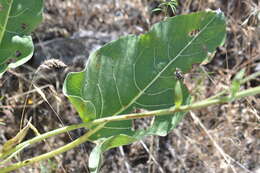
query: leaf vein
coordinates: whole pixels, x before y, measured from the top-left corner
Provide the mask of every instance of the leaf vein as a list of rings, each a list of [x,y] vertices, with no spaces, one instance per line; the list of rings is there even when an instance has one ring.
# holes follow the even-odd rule
[[[189,41],[187,45],[182,48],[176,56],[163,68],[154,78],[155,79],[152,79],[150,83],[143,89],[130,101],[128,105],[125,106],[125,110],[127,108],[136,102],[140,96],[144,93],[144,91],[151,87],[154,83],[168,67],[178,58],[179,58],[182,53],[194,42],[196,38],[198,38],[205,29],[207,29],[207,27],[216,19],[215,15],[199,32],[196,36]],[[124,110],[120,109],[119,111],[114,114],[116,115],[122,112]]]

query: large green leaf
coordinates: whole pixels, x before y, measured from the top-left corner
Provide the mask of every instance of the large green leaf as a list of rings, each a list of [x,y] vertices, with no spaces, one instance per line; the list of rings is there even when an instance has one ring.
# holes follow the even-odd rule
[[[155,24],[148,33],[138,36],[126,36],[107,44],[90,55],[84,71],[69,74],[66,79],[64,85],[64,92],[75,107],[83,121],[86,122],[99,118],[132,112],[136,108],[143,108],[148,110],[152,110],[166,108],[174,106],[174,88],[177,80],[174,76],[175,69],[178,68],[185,73],[189,71],[194,63],[200,63],[206,59],[208,54],[214,52],[217,46],[223,44],[225,37],[225,19],[223,13],[219,11],[212,11],[208,12],[201,12],[169,18],[162,22]],[[136,131],[132,130],[132,121],[122,121],[109,123],[91,138],[93,141],[102,137],[108,137],[123,134],[135,137],[137,139],[147,135],[166,135],[169,131],[173,129],[182,118],[185,113],[179,113],[172,115],[157,117],[150,128]],[[189,103],[189,92],[182,83],[182,88],[183,104]]]
[[[43,0],[0,0],[0,76],[9,68],[14,68],[26,62],[32,57],[34,48],[31,36],[29,35],[42,20],[42,16]]]

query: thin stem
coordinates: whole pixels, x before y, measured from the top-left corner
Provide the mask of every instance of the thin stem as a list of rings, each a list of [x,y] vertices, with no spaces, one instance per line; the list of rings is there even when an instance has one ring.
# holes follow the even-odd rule
[[[26,161],[19,162],[7,167],[1,169],[0,172],[3,173],[12,171],[27,165],[44,160],[48,159],[62,153],[67,151],[87,141],[89,137],[95,133],[102,128],[103,128],[106,123],[102,123],[92,130],[89,131],[82,136],[72,142],[52,151],[30,159],[24,160]]]
[[[216,104],[228,102],[230,98],[231,97],[228,96],[224,97],[202,101],[189,105],[180,106],[179,108],[171,107],[173,108],[171,108],[153,111],[138,113],[133,113],[124,115],[112,116],[94,120],[91,122],[74,125],[64,127],[46,133],[24,142],[20,144],[16,147],[7,153],[2,154],[4,155],[0,155],[0,158],[3,158],[15,151],[28,144],[33,144],[47,138],[66,132],[85,127],[90,128],[91,126],[99,124],[105,122],[117,121],[128,120],[132,119],[148,117],[155,116],[167,115],[172,114],[176,112],[180,112],[192,110],[201,108]],[[251,88],[237,93],[235,97],[232,99],[238,99],[242,97],[248,96],[255,95],[260,93],[260,87],[254,87],[256,88]]]
[[[146,112],[142,113],[134,113],[123,115],[114,116],[98,119],[97,119],[91,122],[94,124],[98,124],[104,122],[116,121],[127,120],[133,119],[140,118],[155,116],[159,116],[172,114],[176,112],[183,112],[187,111],[201,108],[206,107],[212,105],[228,102],[230,101],[231,97],[232,96],[228,96],[224,97],[208,100],[201,101],[190,105],[187,105],[181,106],[178,108],[173,107],[171,108],[159,110]],[[256,87],[245,90],[237,93],[232,99],[238,99],[243,97],[255,95],[260,93],[260,86],[258,87]]]
[[[4,158],[11,154],[12,153],[23,148],[28,147],[26,146],[31,145],[38,142],[50,137],[58,135],[62,133],[66,133],[66,132],[81,128],[85,127],[89,128],[91,127],[91,123],[80,123],[82,124],[70,125],[72,126],[67,126],[57,129],[48,132],[35,137],[20,144],[16,146],[16,147],[9,151],[5,153],[0,153],[0,158]]]
[[[223,97],[209,100],[206,100],[189,105],[181,106],[177,108],[173,107],[171,108],[153,111],[139,113],[135,113],[108,117],[103,118],[94,120],[91,122],[74,125],[65,127],[51,131],[36,137],[28,141],[22,143],[9,152],[9,154],[5,154],[5,156],[9,155],[13,152],[19,150],[19,146],[23,147],[27,144],[32,144],[40,141],[46,138],[53,136],[79,128],[86,127],[90,128],[97,124],[98,126],[92,130],[91,130],[81,137],[70,143],[62,147],[50,152],[25,161],[19,162],[8,167],[2,169],[0,172],[14,170],[23,166],[39,161],[53,157],[59,154],[75,147],[78,145],[87,141],[89,136],[90,136],[102,128],[107,122],[127,120],[147,117],[156,116],[160,116],[172,114],[176,112],[183,112],[201,108],[217,104],[228,102],[232,99],[238,99],[243,97],[255,95],[260,93],[260,86],[241,91],[237,93],[234,97],[228,96]],[[0,156],[1,158],[4,156]]]
[[[255,79],[259,76],[260,76],[260,71],[255,73],[254,73],[248,76],[241,81],[241,84],[245,83],[250,80]]]
[[[240,81],[240,84],[243,84],[251,80],[256,79],[259,75],[260,77],[260,72],[258,72],[251,74],[252,75],[246,77]],[[226,89],[213,96],[206,99],[207,100],[211,100],[222,96],[228,92],[230,91],[230,89]]]

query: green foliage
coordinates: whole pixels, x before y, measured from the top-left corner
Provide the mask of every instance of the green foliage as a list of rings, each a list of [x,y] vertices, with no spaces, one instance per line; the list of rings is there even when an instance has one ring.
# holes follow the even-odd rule
[[[25,63],[27,61],[32,57],[34,48],[32,40],[30,34],[42,20],[42,16],[43,0],[0,0],[0,76],[9,68],[14,68]]]
[[[200,12],[187,15],[178,16],[157,24],[146,34],[138,36],[129,36],[123,37],[106,45],[90,55],[85,71],[68,74],[64,84],[64,92],[76,108],[84,122],[88,122],[95,119],[132,112],[136,108],[142,108],[152,110],[167,108],[173,106],[173,94],[176,78],[172,75],[177,67],[185,73],[191,68],[192,64],[201,62],[206,58],[208,53],[202,48],[206,46],[209,52],[213,52],[217,46],[222,44],[225,37],[225,21],[222,13],[212,12]],[[112,136],[116,134],[133,134],[131,127],[131,122],[123,121],[107,125],[110,130],[101,131],[94,139]],[[189,95],[185,86],[183,86],[183,103],[188,101],[187,99]],[[200,30],[197,34],[191,35],[194,30]],[[156,119],[155,123],[160,120]]]
[[[91,172],[93,173],[97,173],[101,165],[103,159],[102,158],[102,153],[108,150],[113,148],[131,143],[135,141],[137,139],[124,135],[116,135],[118,136],[113,136],[106,139],[101,139],[96,146],[92,151],[90,155],[89,162],[89,167]]]
[[[240,88],[241,82],[243,78],[245,73],[245,69],[240,70],[238,73],[237,73],[232,81],[231,90],[231,97],[234,98],[234,97],[239,90]]]
[[[225,19],[222,12],[200,12],[187,15],[183,15],[168,19],[155,25],[148,33],[138,36],[130,35],[109,43],[90,55],[84,71],[80,72],[70,73],[67,77],[64,84],[64,93],[75,107],[79,113],[83,121],[87,122],[104,117],[130,113],[136,108],[140,108],[150,110],[155,110],[172,107],[176,102],[185,104],[189,103],[189,94],[187,89],[182,82],[178,82],[178,90],[181,94],[182,98],[175,98],[176,93],[176,82],[178,81],[174,75],[175,68],[179,68],[184,73],[189,71],[194,63],[201,63],[206,59],[208,54],[214,52],[216,47],[223,44],[225,37]],[[118,146],[129,143],[148,135],[165,135],[177,125],[183,117],[186,112],[180,112],[175,114],[161,117],[156,117],[152,124],[148,129],[136,130],[132,129],[132,121],[127,120],[108,123],[100,130],[95,134],[91,136],[90,140],[94,141],[102,138],[104,142],[113,138],[123,135],[127,142],[116,146]],[[94,170],[98,169],[101,160],[99,159],[93,163],[90,158],[91,168]],[[100,144],[94,150],[92,155],[96,155],[101,154],[104,150],[100,149]]]
[[[176,8],[178,5],[178,4],[177,0],[164,0],[166,1],[162,1],[158,7],[152,10],[152,12],[162,11],[166,15],[168,14],[169,16],[169,12],[168,10],[169,8],[174,15],[176,12]]]
[[[181,86],[181,82],[179,81],[177,81],[174,89],[174,97],[175,103],[174,103],[177,109],[178,108],[181,106],[183,99]]]
[[[176,67],[175,76],[177,80],[176,84],[174,88],[174,103],[176,108],[179,108],[181,105],[183,101],[182,91],[181,84],[181,80],[183,80],[183,76],[181,71],[177,68]]]

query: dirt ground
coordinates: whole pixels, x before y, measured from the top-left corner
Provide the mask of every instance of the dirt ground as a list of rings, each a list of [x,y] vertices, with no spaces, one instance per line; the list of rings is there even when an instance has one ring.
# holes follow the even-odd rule
[[[153,24],[164,19],[164,14],[152,14],[150,10],[158,6],[158,1],[146,0],[66,0],[45,0],[44,21],[33,34],[36,50],[33,58],[26,64],[16,69],[10,70],[0,80],[1,93],[0,112],[0,120],[6,125],[0,125],[0,146],[7,140],[14,136],[19,130],[21,116],[32,117],[32,123],[41,134],[62,126],[81,122],[77,113],[62,93],[62,85],[67,72],[82,70],[90,52],[95,50],[104,44],[121,36],[129,34],[138,34],[146,32]],[[105,153],[101,173],[195,173],[199,172],[212,173],[260,173],[260,95],[246,98],[229,103],[213,106],[192,112],[200,121],[195,121],[189,113],[173,132],[164,137],[148,137],[143,140],[124,147],[113,149]],[[177,15],[209,9],[215,10],[220,8],[225,14],[227,18],[227,39],[225,45],[218,48],[213,61],[202,67],[196,66],[189,74],[185,74],[185,81],[192,94],[200,101],[229,87],[233,76],[244,67],[247,75],[260,71],[260,2],[256,0],[179,0],[179,5],[177,9]],[[89,172],[87,167],[89,154],[94,145],[89,142],[79,147],[47,161],[42,162],[20,169],[16,172],[48,173],[55,172],[59,173],[63,172],[74,173]],[[71,132],[71,138],[66,134],[60,135],[28,148],[15,158],[12,163],[41,154],[63,145],[84,134],[84,128]],[[49,70],[45,73],[40,71],[35,75],[35,71],[46,59],[55,58],[64,62],[67,66],[66,68]],[[47,97],[48,104],[30,84],[32,79]],[[242,85],[243,89],[259,86],[260,82],[259,78]],[[36,135],[30,130],[26,140]],[[28,94],[26,109],[23,111],[24,103]],[[212,72],[209,76],[203,71]]]

